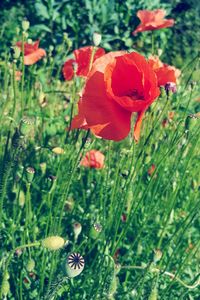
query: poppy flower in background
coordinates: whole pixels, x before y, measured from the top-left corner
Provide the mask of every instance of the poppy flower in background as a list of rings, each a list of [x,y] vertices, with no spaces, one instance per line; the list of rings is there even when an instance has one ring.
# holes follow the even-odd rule
[[[77,64],[77,68],[76,75],[82,77],[86,77],[89,71],[91,58],[94,47],[93,46],[89,46],[87,47],[83,47],[72,52],[74,53],[75,59],[69,59],[65,62],[62,70],[65,80],[70,80],[73,78],[74,74],[74,64]],[[102,48],[97,48],[93,59],[93,62],[98,58],[105,54],[105,50]]]
[[[80,163],[80,165],[85,167],[98,169],[102,169],[104,167],[104,163],[105,157],[100,151],[95,150],[91,150],[86,153],[86,154],[82,159]]]
[[[149,168],[147,172],[149,176],[152,176],[156,168],[156,167],[153,163],[150,168]]]
[[[132,34],[136,34],[139,32],[156,30],[164,28],[171,27],[174,25],[174,19],[164,19],[164,17],[166,14],[165,10],[161,9],[159,9],[151,11],[147,10],[139,10],[137,13],[137,15],[141,22],[137,28],[136,29]]]
[[[16,70],[15,73],[15,79],[16,81],[20,81],[21,80],[22,72],[18,70]]]
[[[46,51],[44,49],[40,48],[38,48],[39,46],[39,40],[32,44],[26,43],[24,43],[24,64],[27,65],[32,65],[36,63],[38,61],[43,57],[46,56]],[[16,46],[19,47],[22,52],[22,42],[18,42],[17,41]]]
[[[173,66],[171,66],[167,64],[161,62],[158,56],[151,56],[148,61],[150,65],[156,74],[158,81],[158,86],[165,86],[167,83],[171,82],[176,84],[179,77],[181,73],[181,71]]]
[[[71,59],[67,60],[64,64],[64,65],[62,69],[63,75],[66,81],[67,80],[72,80],[74,76],[74,67],[75,61],[74,59]]]
[[[78,128],[87,125],[96,136],[101,137],[105,139],[118,141],[123,139],[129,134],[131,127],[131,119],[133,111],[137,113],[137,118],[134,129],[134,137],[137,142],[139,138],[141,123],[145,112],[154,100],[159,96],[160,92],[157,83],[156,75],[144,57],[136,52],[128,53],[121,51],[108,53],[96,60],[88,76],[79,105],[78,115],[73,119],[71,129]]]

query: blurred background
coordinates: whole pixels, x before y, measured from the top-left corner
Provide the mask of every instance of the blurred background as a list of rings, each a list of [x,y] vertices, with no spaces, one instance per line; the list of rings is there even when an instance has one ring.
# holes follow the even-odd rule
[[[167,13],[167,18],[174,18],[176,22],[175,27],[155,31],[156,48],[162,50],[162,60],[181,68],[186,61],[191,59],[198,54],[200,41],[200,2],[193,0],[99,0],[81,0],[77,1],[65,0],[20,0],[4,0],[0,2],[0,38],[5,42],[0,44],[0,58],[6,47],[9,47],[18,40],[17,31],[21,25],[22,19],[27,18],[30,22],[31,26],[30,31],[30,36],[33,40],[40,39],[40,46],[47,50],[50,45],[54,46],[55,51],[59,51],[59,45],[61,45],[63,40],[63,34],[67,33],[72,42],[72,50],[83,46],[92,44],[92,34],[99,31],[102,35],[102,42],[101,46],[107,50],[134,49],[147,54],[147,50],[151,48],[151,32],[140,33],[136,36],[132,36],[132,32],[140,22],[135,13],[140,9],[146,9],[151,10],[159,8],[164,8]]]

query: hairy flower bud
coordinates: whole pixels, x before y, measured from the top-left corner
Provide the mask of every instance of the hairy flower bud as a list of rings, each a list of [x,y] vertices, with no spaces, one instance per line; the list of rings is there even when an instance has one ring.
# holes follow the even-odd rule
[[[26,268],[28,272],[32,272],[34,270],[35,266],[35,261],[32,259],[30,259],[27,264]]]
[[[25,32],[29,29],[30,25],[30,22],[28,20],[24,19],[22,22],[22,28]]]
[[[48,237],[42,241],[42,245],[43,247],[48,249],[51,250],[57,250],[63,247],[65,243],[64,239],[62,237],[56,236],[51,236],[49,237]]]
[[[102,36],[100,36],[102,35],[96,32],[93,34],[93,42],[96,47],[98,47],[100,45]]]

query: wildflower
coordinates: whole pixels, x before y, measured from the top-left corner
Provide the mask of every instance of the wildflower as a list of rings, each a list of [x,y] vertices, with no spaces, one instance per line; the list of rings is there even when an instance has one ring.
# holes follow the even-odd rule
[[[137,13],[137,15],[141,22],[134,32],[133,33],[134,35],[138,33],[139,32],[147,31],[158,30],[163,28],[172,27],[174,24],[174,20],[172,19],[164,19],[165,14],[166,14],[165,10],[161,9],[159,9],[151,11],[147,10],[139,10]]]
[[[22,72],[18,70],[16,70],[15,73],[15,79],[16,81],[20,81],[21,80]]]
[[[49,237],[48,237],[42,241],[42,245],[43,247],[48,249],[51,250],[57,250],[63,247],[65,243],[64,239],[62,237],[56,236],[51,236]]]
[[[80,102],[78,115],[73,118],[77,121],[72,123],[71,129],[80,128],[87,125],[95,135],[105,139],[118,141],[123,139],[129,134],[131,127],[131,119],[133,111],[137,113],[137,118],[134,130],[134,137],[137,142],[139,138],[141,124],[145,112],[154,100],[159,96],[160,92],[157,86],[157,79],[154,72],[144,57],[136,52],[128,53],[121,51],[117,52],[111,52],[104,55],[95,61],[88,77]]]
[[[156,167],[153,163],[150,168],[149,168],[147,172],[149,176],[152,176],[156,168]]]
[[[66,79],[64,80],[72,80],[74,76],[75,71],[74,70],[74,64],[76,63],[74,59],[70,59],[65,62],[62,70],[64,78]]]
[[[65,80],[69,80],[73,79],[74,75],[75,72],[77,76],[83,77],[87,77],[89,70],[91,61],[92,53],[95,47],[89,46],[88,47],[84,47],[76,50],[72,52],[74,53],[75,59],[70,59],[66,61],[64,65],[62,70]],[[94,55],[93,62],[98,58],[105,54],[105,50],[101,48],[97,48]],[[74,69],[74,64],[76,63],[77,67],[76,73]]]
[[[171,85],[172,83],[176,84],[179,77],[181,73],[181,71],[173,66],[171,66],[167,64],[161,62],[158,56],[151,56],[148,61],[150,65],[153,69],[156,74],[158,82],[158,86],[163,86],[165,87],[170,81]]]
[[[165,90],[167,95],[169,95],[169,92],[176,93],[177,92],[177,88],[175,83],[173,82],[167,82],[165,85]]]
[[[91,150],[86,153],[86,154],[82,159],[80,163],[81,166],[92,168],[98,169],[102,169],[104,167],[104,163],[105,157],[100,151],[95,150]]]
[[[79,253],[73,253],[69,255],[67,259],[66,270],[68,276],[71,277],[75,277],[77,276],[83,271],[84,267],[85,264],[84,259]]]
[[[27,65],[32,65],[36,63],[38,61],[43,57],[46,56],[46,51],[44,49],[40,48],[38,48],[39,46],[39,40],[32,44],[26,43],[24,43],[24,64]],[[17,42],[16,45],[18,47],[22,50],[22,42]]]

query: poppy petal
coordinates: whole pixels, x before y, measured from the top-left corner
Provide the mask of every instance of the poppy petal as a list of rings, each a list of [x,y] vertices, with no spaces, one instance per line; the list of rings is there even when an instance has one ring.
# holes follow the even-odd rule
[[[44,49],[40,48],[38,49],[34,52],[30,54],[24,56],[24,64],[27,65],[32,65],[42,58],[42,57],[46,56],[46,51]]]
[[[140,135],[141,128],[142,122],[145,112],[146,111],[141,111],[143,112],[139,112],[137,118],[134,128],[134,138],[136,142],[138,142]]]

